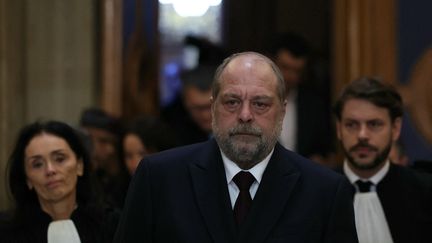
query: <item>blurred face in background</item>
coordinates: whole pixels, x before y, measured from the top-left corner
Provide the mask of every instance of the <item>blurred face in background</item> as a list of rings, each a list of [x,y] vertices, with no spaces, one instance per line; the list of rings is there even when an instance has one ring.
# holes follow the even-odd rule
[[[83,175],[83,162],[77,159],[76,156],[65,140],[52,134],[43,133],[31,139],[25,150],[25,159],[24,163],[25,173],[27,177],[27,184],[30,190],[35,190],[37,194],[40,203],[43,207],[50,203],[55,203],[64,200],[70,200],[75,203],[76,195],[76,187],[78,176]]]
[[[116,135],[106,130],[98,128],[92,127],[87,127],[83,128],[88,132],[92,142],[92,146],[91,157],[92,167],[94,170],[101,169],[105,169],[111,166],[112,162],[117,160],[118,153],[116,147],[116,143],[117,139]]]
[[[408,166],[409,164],[409,159],[407,155],[404,152],[401,144],[399,144],[396,140],[393,144],[389,154],[390,161],[395,164],[397,164],[403,166]]]
[[[191,86],[186,86],[183,92],[183,97],[185,106],[191,116],[193,120],[202,130],[207,132],[211,132],[212,128],[211,123],[211,99],[210,101],[211,94],[211,90],[203,91],[195,87]]]
[[[302,77],[305,67],[306,63],[306,59],[293,56],[288,50],[281,49],[277,53],[275,58],[275,62],[281,71],[286,84],[286,88],[289,90],[290,89],[298,86],[301,81]]]
[[[138,165],[142,158],[150,153],[149,149],[145,146],[141,140],[136,134],[130,133],[125,136],[123,141],[124,159],[126,166],[128,170],[131,175],[134,174],[135,171]]]

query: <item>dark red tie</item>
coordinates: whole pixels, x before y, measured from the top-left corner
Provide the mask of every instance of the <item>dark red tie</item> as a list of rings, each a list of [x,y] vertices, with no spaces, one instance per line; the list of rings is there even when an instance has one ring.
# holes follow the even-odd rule
[[[252,199],[249,191],[251,186],[255,180],[253,176],[250,172],[242,171],[238,173],[237,173],[233,179],[233,180],[239,189],[240,191],[235,203],[234,208],[234,216],[237,223],[237,225],[242,225],[241,224],[246,216],[250,208],[252,203]]]

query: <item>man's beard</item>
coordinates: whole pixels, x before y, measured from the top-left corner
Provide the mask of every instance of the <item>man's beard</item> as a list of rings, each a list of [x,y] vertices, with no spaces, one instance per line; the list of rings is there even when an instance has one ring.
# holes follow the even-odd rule
[[[392,144],[391,140],[391,138],[389,142],[386,146],[380,153],[379,149],[373,146],[366,142],[362,141],[361,141],[354,146],[349,149],[349,151],[344,147],[342,143],[341,143],[343,151],[349,163],[355,168],[359,170],[371,170],[379,167],[382,163],[386,161],[390,152]],[[358,148],[359,147],[366,147],[370,149],[379,152],[371,163],[364,164],[360,163],[353,158],[350,154],[350,152],[352,152]]]
[[[249,169],[262,160],[270,153],[276,143],[282,128],[282,119],[279,120],[269,136],[264,136],[260,127],[256,127],[249,123],[238,124],[237,126],[231,128],[227,131],[221,131],[216,123],[213,120],[213,130],[214,136],[224,154],[241,168],[244,169]],[[250,138],[241,140],[237,135],[244,135],[246,134],[252,138]]]

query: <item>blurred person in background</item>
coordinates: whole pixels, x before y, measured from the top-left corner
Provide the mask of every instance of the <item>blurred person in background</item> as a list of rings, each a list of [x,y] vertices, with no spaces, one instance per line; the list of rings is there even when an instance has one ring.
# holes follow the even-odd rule
[[[398,141],[393,142],[392,147],[390,151],[389,156],[391,162],[402,166],[409,166],[409,159],[406,153],[403,145],[401,141],[400,140],[396,140]]]
[[[175,141],[173,135],[168,126],[158,118],[149,116],[144,116],[132,120],[126,127],[122,142],[124,158],[124,161],[130,174],[133,175],[140,161],[147,155],[151,154],[175,147]]]
[[[90,108],[83,111],[80,121],[80,126],[90,140],[90,148],[92,171],[94,174],[100,192],[104,200],[111,205],[115,207],[122,208],[127,191],[128,182],[130,178],[126,168],[122,160],[121,149],[122,125],[118,119],[110,115],[101,109],[97,108]]]
[[[210,65],[200,65],[191,70],[185,71],[181,74],[182,87],[181,94],[181,100],[175,102],[170,106],[166,107],[162,112],[163,119],[169,124],[173,131],[178,145],[184,145],[206,141],[212,136],[211,117],[211,86],[213,79],[213,75],[216,69],[216,66]]]
[[[298,34],[287,32],[278,35],[274,37],[270,45],[269,54],[281,71],[283,77],[286,85],[287,100],[286,111],[284,119],[282,131],[278,141],[286,148],[320,163],[329,164],[329,160],[334,151],[331,121],[331,112],[330,105],[326,106],[325,98],[319,96],[315,90],[311,89],[306,85],[309,77],[308,66],[310,60],[311,50],[308,42]]]

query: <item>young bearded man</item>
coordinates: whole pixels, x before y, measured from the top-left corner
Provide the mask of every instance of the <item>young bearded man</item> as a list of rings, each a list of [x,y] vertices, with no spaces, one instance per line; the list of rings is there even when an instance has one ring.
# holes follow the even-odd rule
[[[404,167],[390,163],[389,154],[392,145],[399,137],[402,124],[403,106],[401,97],[392,87],[374,79],[362,78],[349,83],[337,101],[334,108],[337,119],[336,127],[339,140],[345,156],[345,160],[343,164],[343,172],[353,185],[355,217],[359,243],[394,242],[432,242],[431,234],[427,231],[432,229],[431,204],[431,187],[423,182],[424,175],[420,175]]]

